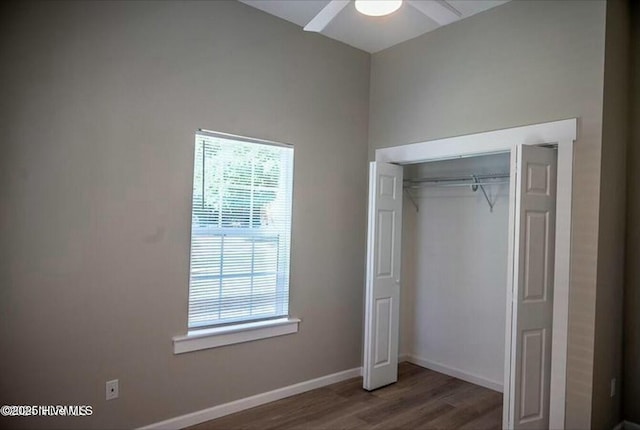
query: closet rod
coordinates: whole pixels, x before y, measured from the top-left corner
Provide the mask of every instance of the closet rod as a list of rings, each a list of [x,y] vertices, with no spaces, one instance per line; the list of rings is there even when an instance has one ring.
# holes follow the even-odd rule
[[[418,185],[422,184],[445,185],[452,182],[462,182],[459,184],[455,184],[455,186],[467,186],[476,184],[479,185],[478,182],[481,181],[510,178],[510,173],[496,173],[492,174],[482,174],[462,176],[452,177],[431,177],[404,179],[404,185],[414,189]],[[483,185],[496,184],[499,182],[490,182],[484,183],[483,181]]]
[[[419,207],[409,190],[421,188],[425,186],[454,187],[470,187],[472,191],[481,190],[492,212],[495,202],[490,199],[484,187],[486,185],[494,185],[507,184],[510,182],[505,178],[510,178],[510,173],[496,173],[492,174],[483,174],[455,177],[433,177],[406,179],[402,182],[405,192],[417,211],[419,211]]]
[[[476,182],[454,183],[424,183],[408,184],[410,185],[405,184],[404,189],[418,189],[424,186],[454,187],[464,187],[477,186],[494,185],[509,184],[509,181],[491,181],[489,182]],[[473,179],[470,180],[473,181]]]

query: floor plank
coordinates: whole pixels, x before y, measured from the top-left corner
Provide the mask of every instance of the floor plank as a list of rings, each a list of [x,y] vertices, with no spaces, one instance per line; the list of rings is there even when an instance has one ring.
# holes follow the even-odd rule
[[[502,394],[464,381],[407,363],[401,363],[399,367],[399,379],[397,383],[371,392],[362,390],[362,378],[354,378],[204,423],[189,428],[188,430],[382,430],[422,429],[435,430],[441,429],[486,430],[500,429],[502,417]]]

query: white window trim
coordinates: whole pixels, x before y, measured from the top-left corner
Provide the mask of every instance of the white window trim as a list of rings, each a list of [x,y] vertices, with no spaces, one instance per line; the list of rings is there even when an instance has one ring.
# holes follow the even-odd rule
[[[242,323],[212,328],[189,331],[186,335],[173,337],[174,354],[179,354],[206,349],[214,348],[228,345],[296,333],[298,329],[301,320],[297,318],[284,318],[254,322]]]

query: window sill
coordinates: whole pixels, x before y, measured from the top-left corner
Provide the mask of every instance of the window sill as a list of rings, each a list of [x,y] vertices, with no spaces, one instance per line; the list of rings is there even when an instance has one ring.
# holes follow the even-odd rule
[[[298,331],[298,326],[301,320],[296,318],[283,318],[273,320],[245,323],[215,328],[190,331],[187,335],[173,337],[174,354],[179,354],[206,349],[278,336],[295,333]]]

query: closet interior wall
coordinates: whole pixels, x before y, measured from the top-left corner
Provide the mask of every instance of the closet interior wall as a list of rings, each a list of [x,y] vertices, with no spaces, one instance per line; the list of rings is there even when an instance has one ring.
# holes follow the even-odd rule
[[[506,303],[509,188],[508,179],[501,179],[501,184],[485,186],[488,197],[494,205],[492,212],[481,190],[472,191],[471,187],[425,186],[405,190],[403,213],[401,314],[400,329],[400,352],[414,362],[434,369],[467,376],[495,389],[502,387],[504,376],[505,315]],[[450,177],[509,172],[509,154],[495,155],[425,163],[404,166],[404,180],[428,177]],[[407,197],[407,191],[411,194],[413,201]]]

